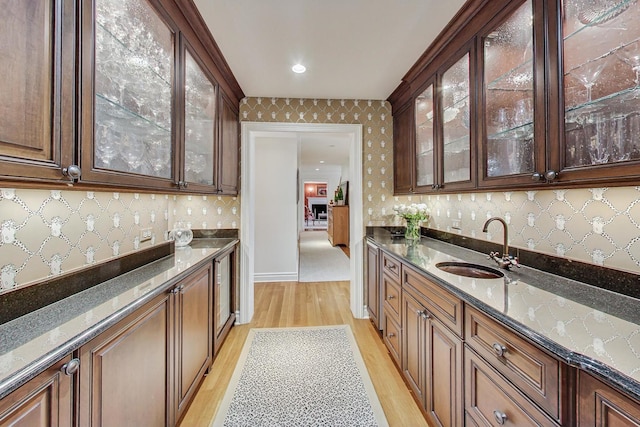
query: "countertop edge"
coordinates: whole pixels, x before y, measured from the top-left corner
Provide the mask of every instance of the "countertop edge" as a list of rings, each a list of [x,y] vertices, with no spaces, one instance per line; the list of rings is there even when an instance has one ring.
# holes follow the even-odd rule
[[[431,280],[472,306],[507,326],[514,331],[528,339],[570,366],[579,368],[627,394],[640,402],[640,383],[606,364],[583,354],[570,350],[548,337],[535,331],[470,295],[454,285],[430,273],[399,254],[381,247],[372,235],[365,238],[373,243],[381,250],[388,254],[405,262]]]
[[[9,375],[0,381],[0,400],[43,372],[63,357],[71,353],[132,313],[164,292],[172,286],[215,258],[219,254],[238,244],[239,239],[234,239],[219,249],[173,277],[119,310],[73,337],[54,349],[44,354],[31,363]]]

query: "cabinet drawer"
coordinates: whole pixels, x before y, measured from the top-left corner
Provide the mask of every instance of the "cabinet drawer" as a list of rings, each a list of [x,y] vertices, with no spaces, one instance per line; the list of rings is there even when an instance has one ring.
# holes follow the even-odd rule
[[[395,321],[399,323],[400,322],[401,304],[401,289],[394,281],[389,279],[388,275],[383,275],[382,280],[383,297],[384,299],[383,306],[385,306],[387,315],[392,316]]]
[[[401,367],[401,329],[398,323],[390,316],[390,314],[386,306],[384,310],[385,312],[383,334],[384,341],[398,367]]]
[[[399,284],[400,282],[401,263],[398,260],[383,252],[382,254],[381,261],[382,271],[387,274],[392,278]]]
[[[465,351],[465,409],[468,417],[472,418],[474,422],[468,425],[491,426],[503,425],[508,426],[554,426],[558,425],[520,393],[495,370],[488,365],[483,359],[467,347]]]
[[[484,357],[487,361],[512,382],[526,395],[541,406],[556,420],[560,418],[560,376],[561,363],[521,337],[487,316],[474,309],[467,307],[466,314],[466,343]]]
[[[435,317],[443,323],[462,338],[463,320],[463,305],[462,300],[458,298],[440,286],[430,281],[420,273],[408,267],[403,265],[402,270],[403,281],[402,286],[408,286],[425,298],[421,299],[429,313]]]

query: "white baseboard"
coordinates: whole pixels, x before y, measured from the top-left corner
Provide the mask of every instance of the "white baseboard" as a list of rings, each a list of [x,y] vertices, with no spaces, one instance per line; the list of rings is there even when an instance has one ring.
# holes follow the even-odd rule
[[[262,273],[254,274],[254,283],[271,282],[281,282],[298,281],[298,272],[283,272],[281,273]]]

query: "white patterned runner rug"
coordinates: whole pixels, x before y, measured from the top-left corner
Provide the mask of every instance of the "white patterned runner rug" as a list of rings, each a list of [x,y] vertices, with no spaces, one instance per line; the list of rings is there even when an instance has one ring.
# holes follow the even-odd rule
[[[388,426],[387,422],[351,329],[348,325],[323,327],[251,329],[249,333],[230,383],[212,426],[240,427],[247,426]]]

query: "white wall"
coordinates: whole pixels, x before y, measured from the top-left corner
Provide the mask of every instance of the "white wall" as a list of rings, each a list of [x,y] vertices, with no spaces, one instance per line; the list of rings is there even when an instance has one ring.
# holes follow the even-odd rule
[[[297,138],[273,138],[261,137],[256,139],[255,150],[255,227],[254,278],[255,282],[281,281],[296,281],[298,276],[297,225],[296,192]]]

